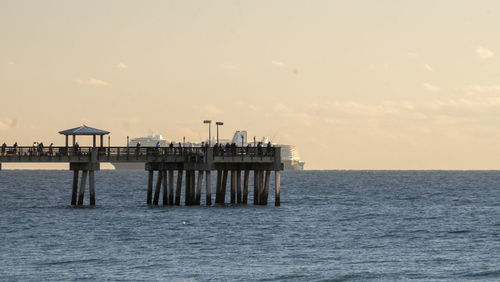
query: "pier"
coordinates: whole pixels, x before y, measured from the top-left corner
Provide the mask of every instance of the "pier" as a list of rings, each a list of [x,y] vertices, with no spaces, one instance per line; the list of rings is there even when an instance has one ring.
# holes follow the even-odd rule
[[[148,176],[148,181],[146,185],[146,203],[152,205],[181,205],[181,192],[184,185],[184,205],[200,205],[203,185],[205,189],[205,205],[212,205],[212,172],[216,173],[215,204],[225,204],[226,191],[230,190],[230,204],[248,204],[249,180],[253,177],[253,205],[268,205],[271,178],[274,171],[275,182],[275,206],[280,206],[280,171],[284,169],[281,160],[281,151],[279,147],[236,147],[224,148],[207,146],[197,147],[104,147],[102,141],[102,135],[109,133],[95,131],[91,134],[81,135],[93,135],[93,146],[87,147],[75,146],[75,134],[73,134],[73,147],[68,147],[68,135],[66,134],[66,146],[61,147],[7,146],[3,147],[0,156],[0,171],[2,163],[69,163],[69,169],[73,171],[73,179],[71,193],[71,205],[76,206],[83,205],[88,179],[89,202],[91,206],[95,205],[95,171],[99,171],[101,162],[126,163],[144,163]],[[101,135],[101,146],[97,148],[95,135]]]

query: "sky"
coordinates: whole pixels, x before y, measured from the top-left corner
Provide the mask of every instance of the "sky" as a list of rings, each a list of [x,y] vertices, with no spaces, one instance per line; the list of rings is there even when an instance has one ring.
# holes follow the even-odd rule
[[[111,145],[126,145],[126,136],[137,137],[158,133],[170,140],[206,140],[208,133],[204,120],[222,121],[221,137],[230,138],[235,130],[247,130],[249,136],[268,136],[272,142],[296,145],[307,169],[500,169],[500,36],[500,1],[423,0],[253,1],[0,1],[0,142],[30,145],[36,140],[63,146],[65,138],[56,132],[83,124],[111,131]],[[83,138],[80,145],[92,142]]]

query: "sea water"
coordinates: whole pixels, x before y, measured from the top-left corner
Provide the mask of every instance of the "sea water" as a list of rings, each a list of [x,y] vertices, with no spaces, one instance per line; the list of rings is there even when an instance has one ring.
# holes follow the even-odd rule
[[[224,280],[304,281],[339,280],[500,280],[500,172],[494,171],[313,171],[281,172],[281,207],[274,207],[274,186],[271,182],[269,206],[253,206],[251,182],[248,205],[232,205],[204,206],[204,193],[201,206],[146,206],[147,171],[96,171],[96,206],[79,208],[70,207],[72,179],[71,171],[40,171],[0,170],[0,280],[183,280],[187,281]]]

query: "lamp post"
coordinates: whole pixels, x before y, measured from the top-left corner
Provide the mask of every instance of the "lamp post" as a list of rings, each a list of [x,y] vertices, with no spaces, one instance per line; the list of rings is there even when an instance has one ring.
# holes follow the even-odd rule
[[[217,130],[217,144],[219,144],[219,125],[222,126],[223,124],[223,122],[216,122]]]
[[[203,123],[205,124],[209,124],[209,138],[208,142],[210,148],[211,145],[211,122],[213,121],[209,120],[204,120]]]

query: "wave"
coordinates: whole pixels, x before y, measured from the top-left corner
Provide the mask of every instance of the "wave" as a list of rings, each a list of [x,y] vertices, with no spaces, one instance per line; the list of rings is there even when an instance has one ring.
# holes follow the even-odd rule
[[[468,278],[500,278],[500,269],[496,270],[492,270],[479,272],[467,274],[466,274],[461,277]]]

